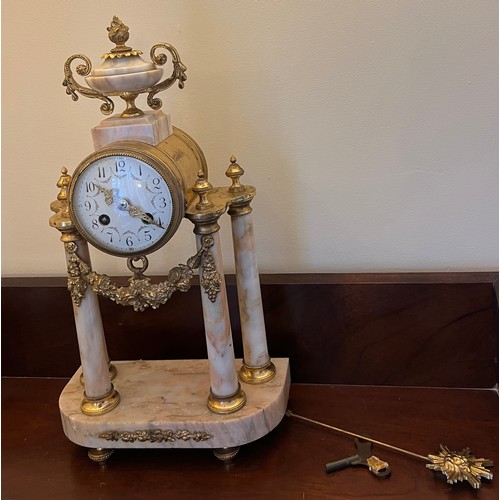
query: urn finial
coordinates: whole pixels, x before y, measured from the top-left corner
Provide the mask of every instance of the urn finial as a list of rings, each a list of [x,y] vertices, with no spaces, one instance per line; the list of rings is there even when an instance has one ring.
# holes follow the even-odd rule
[[[126,51],[132,50],[130,49],[132,48],[124,46],[129,37],[129,27],[124,24],[117,16],[114,16],[112,21],[110,27],[107,28],[108,33],[108,37],[110,41],[116,44],[115,48],[111,49],[111,52]]]

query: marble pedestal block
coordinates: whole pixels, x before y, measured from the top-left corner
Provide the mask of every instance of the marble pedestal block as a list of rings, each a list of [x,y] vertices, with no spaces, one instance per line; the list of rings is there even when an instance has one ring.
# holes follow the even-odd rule
[[[117,141],[132,140],[140,141],[152,145],[156,145],[171,135],[173,132],[170,116],[159,111],[146,111],[143,116],[127,118],[123,118],[118,115],[114,115],[104,120],[91,130],[94,147],[97,150],[109,144]]]
[[[83,389],[79,379],[80,369],[70,380],[61,394],[59,402],[64,432],[71,441],[79,445],[90,448],[225,448],[240,446],[256,440],[269,433],[280,422],[286,411],[290,384],[289,362],[287,358],[272,359],[276,367],[276,376],[268,382],[260,385],[242,384],[247,397],[246,406],[234,413],[226,415],[215,414],[208,409],[206,404],[210,387],[208,360],[113,361],[118,373],[113,382],[121,398],[120,404],[111,412],[98,416],[86,416],[80,411]],[[241,360],[237,360],[237,367],[241,366]]]

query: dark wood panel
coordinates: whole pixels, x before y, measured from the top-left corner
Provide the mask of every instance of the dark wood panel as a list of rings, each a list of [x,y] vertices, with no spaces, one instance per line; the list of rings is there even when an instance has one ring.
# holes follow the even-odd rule
[[[221,500],[238,498],[283,500],[367,498],[393,498],[410,500],[437,499],[472,499],[492,500],[498,498],[498,395],[493,391],[478,390],[327,386],[291,384],[289,408],[296,413],[381,440],[422,455],[438,452],[440,442],[457,451],[470,446],[474,456],[494,459],[493,481],[483,480],[481,490],[475,491],[466,482],[448,486],[443,475],[426,469],[424,461],[377,446],[372,449],[375,455],[391,464],[392,474],[388,479],[378,479],[365,469],[353,467],[328,475],[323,471],[324,463],[353,455],[353,439],[287,416],[268,436],[242,447],[234,463],[227,467],[214,458],[210,450],[117,450],[106,466],[100,467],[90,462],[85,449],[72,444],[63,434],[58,408],[58,397],[66,381],[58,379],[3,379],[2,386],[2,498],[21,500],[43,499],[58,500],[146,498],[150,500],[169,498],[188,500],[214,496]]]
[[[291,358],[292,381],[304,383],[379,385],[403,385],[437,387],[491,387],[497,382],[498,308],[493,286],[498,276],[494,273],[394,273],[382,274],[264,275],[261,280],[270,356]],[[70,299],[61,278],[25,279],[3,279],[2,286],[2,374],[12,376],[71,376],[80,364]],[[199,286],[195,284],[186,294],[177,293],[163,308],[137,313],[103,299],[101,303],[109,352],[112,359],[161,359],[204,358],[206,354]],[[234,276],[228,276],[227,282],[236,356],[242,355]]]
[[[264,274],[260,276],[261,284],[368,284],[409,283],[413,284],[420,283],[494,283],[497,287],[498,277],[498,272],[410,272],[408,273],[290,273]],[[52,287],[65,286],[66,277],[62,276],[55,277],[2,277],[2,286],[9,287]],[[230,284],[235,284],[235,275],[227,274],[226,281]],[[117,279],[125,283],[127,278],[119,277]],[[192,282],[196,282],[196,276]]]

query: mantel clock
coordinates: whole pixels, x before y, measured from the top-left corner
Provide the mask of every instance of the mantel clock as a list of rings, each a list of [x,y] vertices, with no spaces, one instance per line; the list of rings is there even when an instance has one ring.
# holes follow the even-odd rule
[[[149,63],[141,57],[142,52],[126,45],[129,35],[129,29],[116,16],[108,29],[108,37],[116,45],[103,56],[104,62],[95,70],[86,55],[74,54],[64,64],[64,87],[75,102],[81,96],[101,100],[101,113],[111,115],[91,130],[95,150],[80,162],[71,176],[65,167],[58,181],[59,193],[51,208],[50,225],[60,231],[65,250],[68,275],[68,288],[72,299],[81,365],[63,391],[59,402],[64,431],[70,440],[89,449],[89,458],[100,463],[104,462],[115,448],[211,448],[220,459],[227,460],[235,455],[240,446],[260,438],[272,430],[285,415],[290,381],[288,358],[269,359],[254,241],[251,203],[256,188],[240,183],[243,170],[232,156],[226,174],[230,181],[227,187],[215,187],[209,182],[207,164],[202,150],[188,134],[172,125],[170,116],[161,111],[162,101],[155,95],[176,83],[183,89],[187,70],[175,48],[166,42],[151,47]],[[194,273],[199,273],[208,359],[111,361],[108,355],[97,295],[139,312],[166,304],[174,292],[188,290]],[[243,360],[235,360],[223,269],[218,220],[226,212],[230,215],[243,348]],[[149,259],[173,237],[184,217],[192,221],[196,245],[184,262],[165,272],[167,279],[156,283],[146,275]],[[131,273],[128,286],[120,286],[107,275],[93,270],[90,259],[89,244],[96,250],[123,259]],[[125,111],[114,115],[113,96],[125,100]],[[147,94],[148,111],[138,109],[135,101],[140,94]],[[162,80],[164,66],[169,59],[173,69],[170,75]],[[72,69],[74,60],[81,62],[75,67],[78,79]],[[87,86],[78,81],[84,78]]]

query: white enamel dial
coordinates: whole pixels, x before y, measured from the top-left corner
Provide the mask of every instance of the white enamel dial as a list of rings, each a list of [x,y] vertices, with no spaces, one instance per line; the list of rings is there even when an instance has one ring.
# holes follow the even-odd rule
[[[79,232],[92,244],[101,250],[114,255],[129,256],[146,254],[156,249],[168,240],[171,235],[171,225],[174,218],[174,197],[164,174],[147,162],[134,156],[114,154],[100,155],[75,174],[70,199],[71,214]]]

